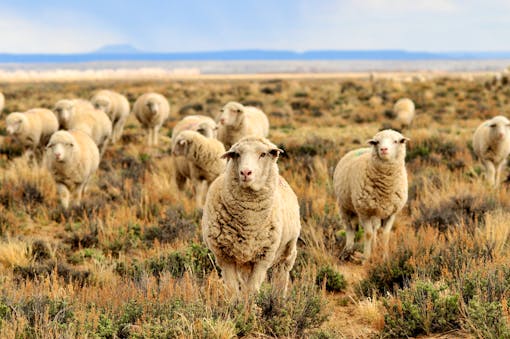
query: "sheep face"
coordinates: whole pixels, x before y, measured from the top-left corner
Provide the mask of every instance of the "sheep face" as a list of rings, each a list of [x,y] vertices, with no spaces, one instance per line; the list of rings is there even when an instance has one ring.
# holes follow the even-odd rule
[[[218,127],[216,125],[212,126],[210,123],[204,122],[199,124],[197,129],[196,131],[201,134],[207,138],[216,138],[217,132]]]
[[[395,131],[391,130],[385,130],[378,133],[370,140],[367,142],[373,147],[373,155],[377,157],[378,159],[389,162],[398,161],[402,161],[405,159],[406,151],[406,144],[409,139],[405,137],[401,134]]]
[[[55,106],[54,111],[60,126],[65,126],[68,122],[74,113],[74,103],[70,100],[60,100]]]
[[[488,121],[489,133],[489,138],[493,141],[502,141],[510,137],[509,128],[510,130],[510,121],[506,118],[502,116],[498,116]]]
[[[77,149],[77,145],[76,141],[73,136],[69,133],[65,131],[58,131],[52,135],[48,144],[46,148],[47,148],[48,156],[50,156],[54,161],[62,163],[68,162],[72,155]]]
[[[175,156],[186,156],[188,152],[189,148],[190,145],[192,141],[191,140],[186,138],[181,135],[180,134],[174,145],[172,150],[172,154]]]
[[[243,188],[248,188],[257,191],[264,187],[272,172],[276,166],[277,159],[282,150],[277,148],[275,145],[264,139],[247,137],[232,146],[229,151],[222,156],[222,158],[228,159],[227,170],[233,178],[230,179],[235,181]]]
[[[23,115],[23,113],[16,112],[8,115],[6,119],[6,130],[9,135],[17,135],[21,133],[24,129],[24,125],[25,126],[27,122],[27,118]]]
[[[112,104],[109,98],[108,97],[99,95],[100,96],[96,96],[92,99],[92,103],[94,107],[95,108],[101,110],[107,114],[112,111]]]
[[[222,108],[221,113],[218,120],[219,125],[229,126],[234,127],[238,127],[241,122],[244,115],[244,107],[242,104],[234,102],[229,102]]]
[[[158,114],[159,110],[160,104],[156,99],[149,99],[146,104],[146,106],[149,112],[153,115],[154,115]]]

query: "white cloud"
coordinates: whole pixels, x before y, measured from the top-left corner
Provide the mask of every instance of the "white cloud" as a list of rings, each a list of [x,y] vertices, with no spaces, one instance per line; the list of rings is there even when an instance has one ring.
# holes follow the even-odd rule
[[[122,34],[110,31],[104,24],[95,22],[92,18],[70,12],[56,11],[48,11],[41,13],[36,17],[23,15],[11,10],[2,9],[0,13],[0,52],[17,53],[74,53],[91,51],[105,44],[116,43],[126,41]]]
[[[373,10],[378,10],[416,12],[450,12],[459,8],[454,0],[363,0],[361,1],[351,0],[351,5],[354,7]]]

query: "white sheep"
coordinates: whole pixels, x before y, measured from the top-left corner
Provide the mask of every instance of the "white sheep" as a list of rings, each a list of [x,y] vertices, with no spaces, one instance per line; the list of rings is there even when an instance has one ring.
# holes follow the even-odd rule
[[[52,111],[42,108],[34,108],[23,113],[19,112],[14,112],[9,114],[6,119],[6,132],[10,135],[25,149],[25,155],[28,159],[32,156],[34,156],[36,161],[42,158],[43,151],[51,135],[58,130],[58,122]]]
[[[215,138],[217,129],[214,120],[209,117],[200,115],[191,115],[184,118],[176,124],[172,131],[172,146],[173,148],[179,134],[183,131],[189,130],[198,132],[208,138]],[[179,190],[183,190],[187,179],[191,177],[190,170],[190,162],[183,156],[172,155],[172,159],[174,167],[174,178]]]
[[[400,128],[405,128],[410,126],[415,116],[415,104],[411,99],[407,98],[402,98],[397,100],[393,107],[393,111],[396,116],[396,121],[400,124]]]
[[[116,92],[108,90],[100,90],[90,99],[95,108],[102,110],[108,115],[112,123],[112,138],[111,136],[112,143],[116,143],[122,135],[123,129],[130,112],[130,108],[129,103],[126,97]]]
[[[473,137],[473,148],[475,153],[485,167],[487,179],[491,185],[497,187],[501,180],[501,174],[506,162],[507,158],[510,153],[510,134],[509,132],[510,122],[505,116],[497,116],[482,123],[475,131]]]
[[[296,245],[301,227],[298,201],[296,195],[286,181],[279,175],[277,160],[282,151],[265,138],[250,136],[242,139],[232,146],[223,157],[228,159],[225,172],[213,182],[207,194],[202,221],[202,228],[204,241],[214,254],[221,269],[224,282],[235,292],[256,292],[266,277],[268,269],[272,268],[273,283],[285,293],[288,285],[289,273],[294,264],[297,252]]]
[[[147,131],[148,139],[148,145],[150,146],[158,144],[158,134],[160,129],[165,121],[169,117],[170,111],[170,106],[167,99],[161,94],[150,92],[152,93],[146,93],[140,96],[133,105],[133,113],[142,126],[143,129]]]
[[[101,110],[95,109],[93,105],[87,101],[79,99],[74,99],[68,100],[64,99],[57,102],[54,109],[55,114],[60,124],[61,129],[68,130],[77,129],[86,133],[94,140],[100,151],[101,157],[105,151],[112,134],[112,124],[108,116]]]
[[[46,157],[47,161],[47,166],[57,185],[57,189],[60,202],[63,208],[67,209],[69,206],[71,195],[76,194],[75,204],[79,204],[86,187],[99,165],[100,157],[98,147],[88,134],[79,130],[75,130],[67,131],[61,130],[54,133],[51,137],[47,147]]]
[[[5,106],[5,97],[3,93],[1,91],[0,94],[0,112],[1,114]]]
[[[358,218],[364,230],[364,259],[368,260],[371,255],[372,246],[376,241],[377,230],[383,225],[383,234],[384,256],[387,257],[390,232],[396,215],[403,207],[407,201],[408,191],[407,174],[405,166],[406,143],[409,139],[394,130],[385,130],[376,134],[369,142],[372,147],[355,150],[348,153],[340,160],[334,172],[333,185],[339,208],[341,221],[346,229],[346,240],[345,251],[349,253],[353,249],[355,233]]]
[[[185,158],[188,164],[189,173],[189,177],[196,196],[196,202],[198,207],[202,207],[204,203],[206,194],[209,186],[224,170],[226,162],[222,157],[225,152],[225,148],[221,142],[215,139],[206,137],[197,132],[188,130],[180,133],[177,137],[172,149],[172,155],[177,157],[181,156]]]
[[[218,118],[218,139],[223,142],[226,148],[228,148],[242,138],[246,136],[252,135],[260,137],[267,137],[269,132],[269,122],[265,113],[255,107],[245,106],[237,102],[229,102],[222,108],[221,113]]]

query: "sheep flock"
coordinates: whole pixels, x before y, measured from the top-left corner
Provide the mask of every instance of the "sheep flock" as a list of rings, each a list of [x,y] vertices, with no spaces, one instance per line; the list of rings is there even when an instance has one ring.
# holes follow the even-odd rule
[[[14,168],[24,160],[32,178],[41,175],[51,178],[52,187],[45,187],[45,192],[52,192],[37,198],[54,209],[52,217],[67,220],[74,213],[81,213],[88,219],[92,209],[108,218],[108,201],[94,210],[95,195],[108,191],[112,203],[140,179],[149,189],[179,197],[188,197],[199,228],[202,242],[209,253],[207,259],[216,269],[223,287],[238,303],[262,292],[267,284],[280,296],[286,298],[296,277],[292,271],[299,264],[301,248],[320,248],[315,242],[316,237],[329,236],[335,245],[320,250],[333,251],[341,264],[362,268],[391,259],[399,243],[406,242],[406,235],[400,231],[414,212],[424,216],[435,208],[434,203],[410,206],[407,200],[449,191],[431,174],[423,174],[431,164],[455,171],[461,165],[447,159],[453,155],[453,146],[440,148],[440,157],[430,150],[441,141],[441,132],[460,135],[461,129],[451,124],[442,124],[438,138],[417,147],[415,141],[424,139],[422,129],[433,120],[427,114],[426,102],[435,100],[430,88],[419,92],[405,92],[406,83],[398,83],[399,97],[387,98],[383,95],[363,95],[368,108],[379,112],[373,115],[357,113],[352,107],[359,104],[361,96],[352,100],[342,93],[336,103],[342,107],[337,115],[324,116],[324,111],[306,103],[320,98],[309,99],[305,89],[294,85],[295,101],[274,100],[282,110],[266,109],[261,102],[246,100],[241,92],[223,101],[213,96],[206,98],[215,109],[206,110],[195,104],[183,105],[180,109],[169,92],[148,91],[134,95],[129,91],[107,89],[92,91],[90,96],[80,98],[81,92],[63,95],[53,102],[24,110],[15,105],[9,93],[0,94],[5,131],[0,141],[2,148],[20,149],[19,153],[8,157]],[[462,177],[497,199],[506,191],[506,168],[510,151],[510,122],[503,111],[487,110],[469,129],[469,142],[454,151],[470,154],[475,165]],[[324,119],[321,128],[335,136],[350,132],[348,141],[341,139],[342,153],[332,152],[333,145],[323,141],[312,144],[317,138],[311,129],[304,128],[294,136],[291,121],[304,121],[297,111],[310,110],[313,119]],[[336,222],[327,221],[320,235],[309,231],[317,216],[310,211],[320,202],[307,198],[316,181],[327,187],[325,195],[335,204],[324,207],[324,215],[333,208]],[[152,220],[141,211],[151,210],[154,215],[165,215],[149,195],[133,191],[126,215],[133,209],[140,220]],[[464,114],[453,104],[442,107],[434,117],[434,123],[442,123],[441,114]],[[104,225],[97,223],[92,233],[108,239],[114,248],[115,237],[104,230]],[[303,163],[298,174],[289,169],[289,159],[298,152]],[[143,177],[144,170],[165,172],[170,180],[154,180]],[[356,127],[338,123],[334,119],[346,116],[353,114]],[[368,124],[391,117],[394,123],[373,128]],[[420,177],[406,163],[419,158]],[[155,170],[146,158],[158,158],[165,165]],[[278,94],[278,86],[270,82],[263,93]],[[139,155],[137,163],[119,152],[126,150]],[[196,267],[187,266],[181,276],[196,274]],[[81,248],[87,239],[77,238],[70,246]],[[144,285],[148,277],[139,276],[135,284]],[[162,247],[157,241],[152,250],[159,254]],[[168,284],[175,283],[169,277],[157,276]],[[109,180],[99,180],[100,173],[107,173]],[[382,80],[369,76],[372,86]],[[182,220],[169,214],[165,220]],[[18,192],[20,198],[34,193]],[[356,87],[346,81],[343,88]],[[139,232],[135,224],[131,225],[133,233]],[[181,234],[184,242],[194,240]],[[80,227],[65,221],[71,229]],[[465,128],[465,122],[459,118],[459,125]],[[122,169],[113,175],[114,166]],[[140,176],[132,175],[142,167]],[[121,159],[118,164],[111,159]],[[326,279],[321,286],[326,289]]]

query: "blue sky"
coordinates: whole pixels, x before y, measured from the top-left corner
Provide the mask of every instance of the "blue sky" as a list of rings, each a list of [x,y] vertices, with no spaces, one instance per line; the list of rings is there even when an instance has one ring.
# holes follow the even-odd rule
[[[510,0],[271,0],[182,0],[176,1],[132,0],[92,0],[84,1],[62,0],[37,1],[17,0],[0,0],[0,52],[23,53],[70,53],[91,51],[107,44],[130,44],[142,50],[160,52],[238,49],[289,49],[298,51],[316,49],[402,49],[418,51],[493,51],[510,50]]]

